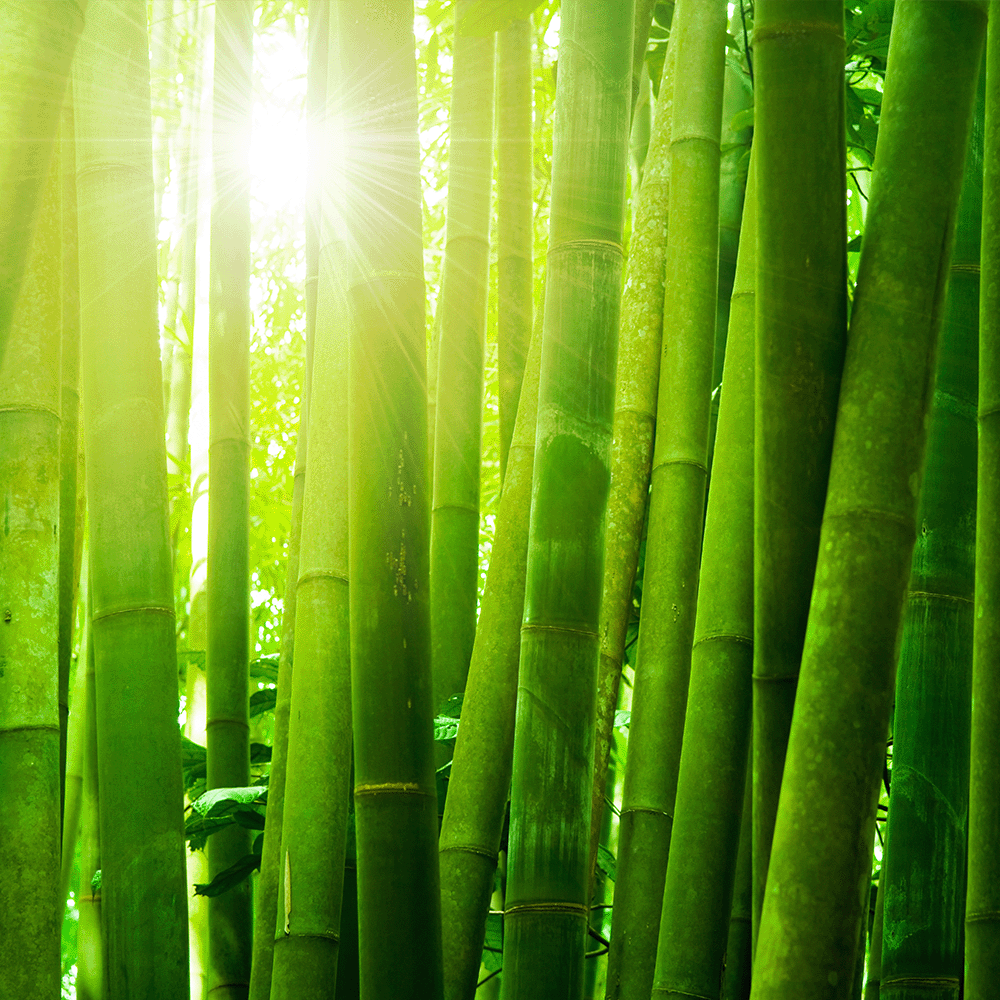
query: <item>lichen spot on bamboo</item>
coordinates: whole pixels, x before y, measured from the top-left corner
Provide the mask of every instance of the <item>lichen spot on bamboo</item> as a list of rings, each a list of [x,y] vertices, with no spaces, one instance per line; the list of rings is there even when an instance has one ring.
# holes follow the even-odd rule
[[[393,574],[393,595],[397,597],[403,595],[408,601],[412,601],[412,592],[407,582],[406,575],[407,570],[406,561],[405,529],[402,529],[399,552],[398,556],[387,552],[386,563],[390,568]]]

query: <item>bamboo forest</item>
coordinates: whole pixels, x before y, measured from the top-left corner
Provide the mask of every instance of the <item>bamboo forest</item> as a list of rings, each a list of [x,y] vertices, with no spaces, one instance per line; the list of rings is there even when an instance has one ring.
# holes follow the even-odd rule
[[[1000,0],[0,0],[0,1000],[998,1000],[1000,996]]]

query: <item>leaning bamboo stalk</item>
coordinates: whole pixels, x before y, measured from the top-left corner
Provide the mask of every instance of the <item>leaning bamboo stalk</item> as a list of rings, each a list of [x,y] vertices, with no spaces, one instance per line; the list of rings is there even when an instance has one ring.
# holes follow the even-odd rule
[[[752,196],[743,222],[731,310],[716,447],[706,516],[688,696],[660,924],[653,997],[687,992],[711,1000],[719,1000],[730,925],[750,739],[752,700],[753,626],[754,353],[757,241],[755,200]],[[751,162],[748,186],[754,192],[754,167]]]
[[[475,990],[510,783],[521,627],[523,609],[541,345],[541,325],[536,323],[525,368],[518,412],[496,524],[496,530],[453,760],[439,841],[444,961],[445,1000],[468,1000]]]
[[[669,224],[665,270],[664,329],[671,333],[663,338],[651,478],[649,522],[628,757],[623,788],[619,879],[628,883],[631,932],[628,985],[619,995],[630,998],[649,994],[652,985],[683,730],[694,626],[705,497],[708,434],[717,291],[719,160],[724,62],[725,4],[698,4],[680,0],[672,24],[673,44],[677,47],[670,156]]]
[[[862,910],[870,876],[870,851],[891,705],[899,631],[913,551],[937,342],[944,306],[944,291],[986,24],[986,4],[967,2],[907,3],[897,4],[891,35],[875,169],[855,293],[812,600],[779,803],[754,966],[753,1000],[777,1000],[789,995],[847,997],[852,983]]]
[[[74,69],[84,417],[94,641],[98,682],[97,705],[101,808],[102,920],[106,940],[108,996],[182,997],[189,988],[180,745],[177,723],[177,672],[161,385],[156,324],[156,248],[153,204],[146,6],[141,0],[92,0]]]

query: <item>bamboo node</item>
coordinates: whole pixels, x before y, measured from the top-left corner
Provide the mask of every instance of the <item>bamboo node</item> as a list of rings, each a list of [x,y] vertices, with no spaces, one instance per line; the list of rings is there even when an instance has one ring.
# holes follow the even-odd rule
[[[547,250],[545,257],[549,258],[560,253],[584,249],[602,249],[611,250],[624,260],[624,251],[621,243],[614,241],[595,239],[579,239],[575,240],[566,240]]]
[[[558,632],[591,637],[598,638],[598,631],[589,628],[564,625],[536,623],[524,622],[521,627],[521,632],[531,631],[550,632]]]
[[[652,991],[652,996],[688,997],[694,1000],[713,1000],[712,997],[702,994],[694,993],[670,987],[654,987]]]
[[[439,848],[439,854],[443,854],[447,852],[456,852],[472,854],[486,858],[496,864],[498,860],[498,853],[473,845],[457,844]]]
[[[881,987],[891,986],[901,988],[953,990],[959,987],[960,983],[958,977],[943,976],[925,977],[920,977],[900,976],[902,977],[882,978]]]
[[[988,910],[966,913],[966,923],[991,922],[1000,922],[1000,910]]]
[[[514,915],[533,912],[542,913],[563,913],[586,916],[589,908],[583,904],[566,901],[538,901],[529,903],[518,904],[505,908],[504,913],[505,918]]]
[[[424,791],[416,782],[387,782],[359,785],[355,785],[354,792],[355,797],[382,793],[399,794],[406,794],[430,797],[431,793]]]

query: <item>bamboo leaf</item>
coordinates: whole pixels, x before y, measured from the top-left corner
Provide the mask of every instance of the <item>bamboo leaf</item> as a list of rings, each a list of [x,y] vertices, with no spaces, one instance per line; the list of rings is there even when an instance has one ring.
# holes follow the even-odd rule
[[[211,897],[215,897],[242,883],[254,871],[260,868],[260,855],[252,853],[244,856],[228,868],[216,875],[209,884],[195,884],[195,894]]]
[[[264,688],[256,692],[249,698],[249,717],[252,719],[266,712],[274,710],[276,699],[276,688]]]

